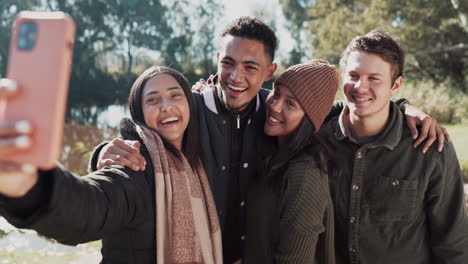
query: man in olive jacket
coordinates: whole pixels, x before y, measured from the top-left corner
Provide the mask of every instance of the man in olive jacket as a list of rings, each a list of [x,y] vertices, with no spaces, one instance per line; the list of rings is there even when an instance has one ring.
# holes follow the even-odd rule
[[[452,144],[446,144],[442,152],[438,152],[432,147],[424,154],[418,149],[412,147],[413,142],[409,128],[403,120],[403,114],[391,100],[403,84],[404,52],[396,41],[384,30],[374,30],[363,36],[359,36],[352,40],[343,54],[340,64],[343,76],[343,91],[347,105],[339,117],[335,117],[325,125],[322,132],[333,150],[339,171],[330,177],[331,191],[335,209],[336,245],[337,263],[383,264],[405,263],[420,264],[437,263],[464,264],[468,263],[468,220],[464,200],[463,182],[458,160]]]

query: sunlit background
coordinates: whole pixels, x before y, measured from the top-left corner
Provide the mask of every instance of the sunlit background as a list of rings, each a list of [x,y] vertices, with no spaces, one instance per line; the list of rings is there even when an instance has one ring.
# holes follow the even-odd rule
[[[275,60],[279,66],[276,76],[290,65],[316,58],[325,59],[337,65],[341,53],[347,44],[354,36],[363,34],[377,27],[381,27],[398,36],[407,52],[405,75],[405,84],[400,94],[447,126],[454,141],[464,175],[468,179],[468,94],[468,0],[426,0],[422,1],[388,0],[218,0],[0,0],[0,77],[5,77],[11,25],[15,15],[22,10],[61,11],[69,13],[78,24],[69,94],[63,152],[61,161],[66,167],[84,176],[90,150],[104,140],[118,136],[118,122],[123,116],[128,115],[126,101],[131,84],[142,71],[152,65],[166,65],[181,70],[192,83],[216,72],[215,56],[220,32],[225,25],[240,16],[253,16],[261,19],[274,28],[279,40],[279,46]],[[100,241],[74,247],[67,247],[38,236],[33,232],[16,230],[0,217],[0,263],[98,263],[100,258]],[[265,87],[271,87],[271,81],[265,83]]]

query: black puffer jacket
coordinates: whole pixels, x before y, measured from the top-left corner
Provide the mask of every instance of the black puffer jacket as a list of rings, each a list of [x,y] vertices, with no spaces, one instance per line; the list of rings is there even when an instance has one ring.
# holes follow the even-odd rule
[[[100,170],[83,177],[78,177],[64,169],[59,167],[51,171],[41,172],[39,184],[41,190],[33,189],[23,200],[0,197],[0,213],[11,223],[19,228],[33,229],[44,235],[55,239],[64,244],[73,245],[95,240],[102,239],[102,263],[156,263],[155,221],[155,195],[153,167],[146,149],[143,145],[142,152],[148,162],[145,172],[136,172],[126,168],[116,166]],[[35,201],[49,195],[48,203],[42,203],[39,208],[31,208],[31,215],[25,218],[13,215],[14,206],[20,204],[24,205],[24,201]],[[129,119],[121,121],[121,133],[124,138],[141,141],[137,134],[133,123]],[[52,186],[46,187],[45,181],[50,181]]]

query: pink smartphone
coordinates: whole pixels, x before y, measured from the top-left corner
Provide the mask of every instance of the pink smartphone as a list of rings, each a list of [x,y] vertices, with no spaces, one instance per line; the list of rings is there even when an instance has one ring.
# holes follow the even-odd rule
[[[60,158],[66,104],[72,59],[73,46],[75,35],[75,24],[70,16],[62,12],[42,12],[22,11],[17,16],[13,26],[7,70],[7,78],[17,81],[19,92],[14,96],[7,99],[4,118],[8,120],[29,120],[33,124],[34,130],[32,137],[32,147],[26,151],[15,153],[5,158],[14,162],[31,164],[43,169],[49,169],[56,166],[56,161]]]

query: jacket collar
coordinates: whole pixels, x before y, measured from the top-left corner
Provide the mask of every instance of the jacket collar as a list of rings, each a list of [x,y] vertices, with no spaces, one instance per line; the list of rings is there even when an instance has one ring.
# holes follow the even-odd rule
[[[374,148],[380,146],[384,146],[391,150],[393,150],[399,142],[401,138],[402,134],[403,124],[403,115],[396,104],[392,101],[390,104],[390,113],[389,120],[387,125],[384,129],[379,135],[376,140],[368,144],[368,148]],[[351,142],[358,143],[344,124],[344,119],[346,115],[349,110],[347,105],[342,111],[335,125],[334,132],[336,139],[341,140],[348,138]]]

